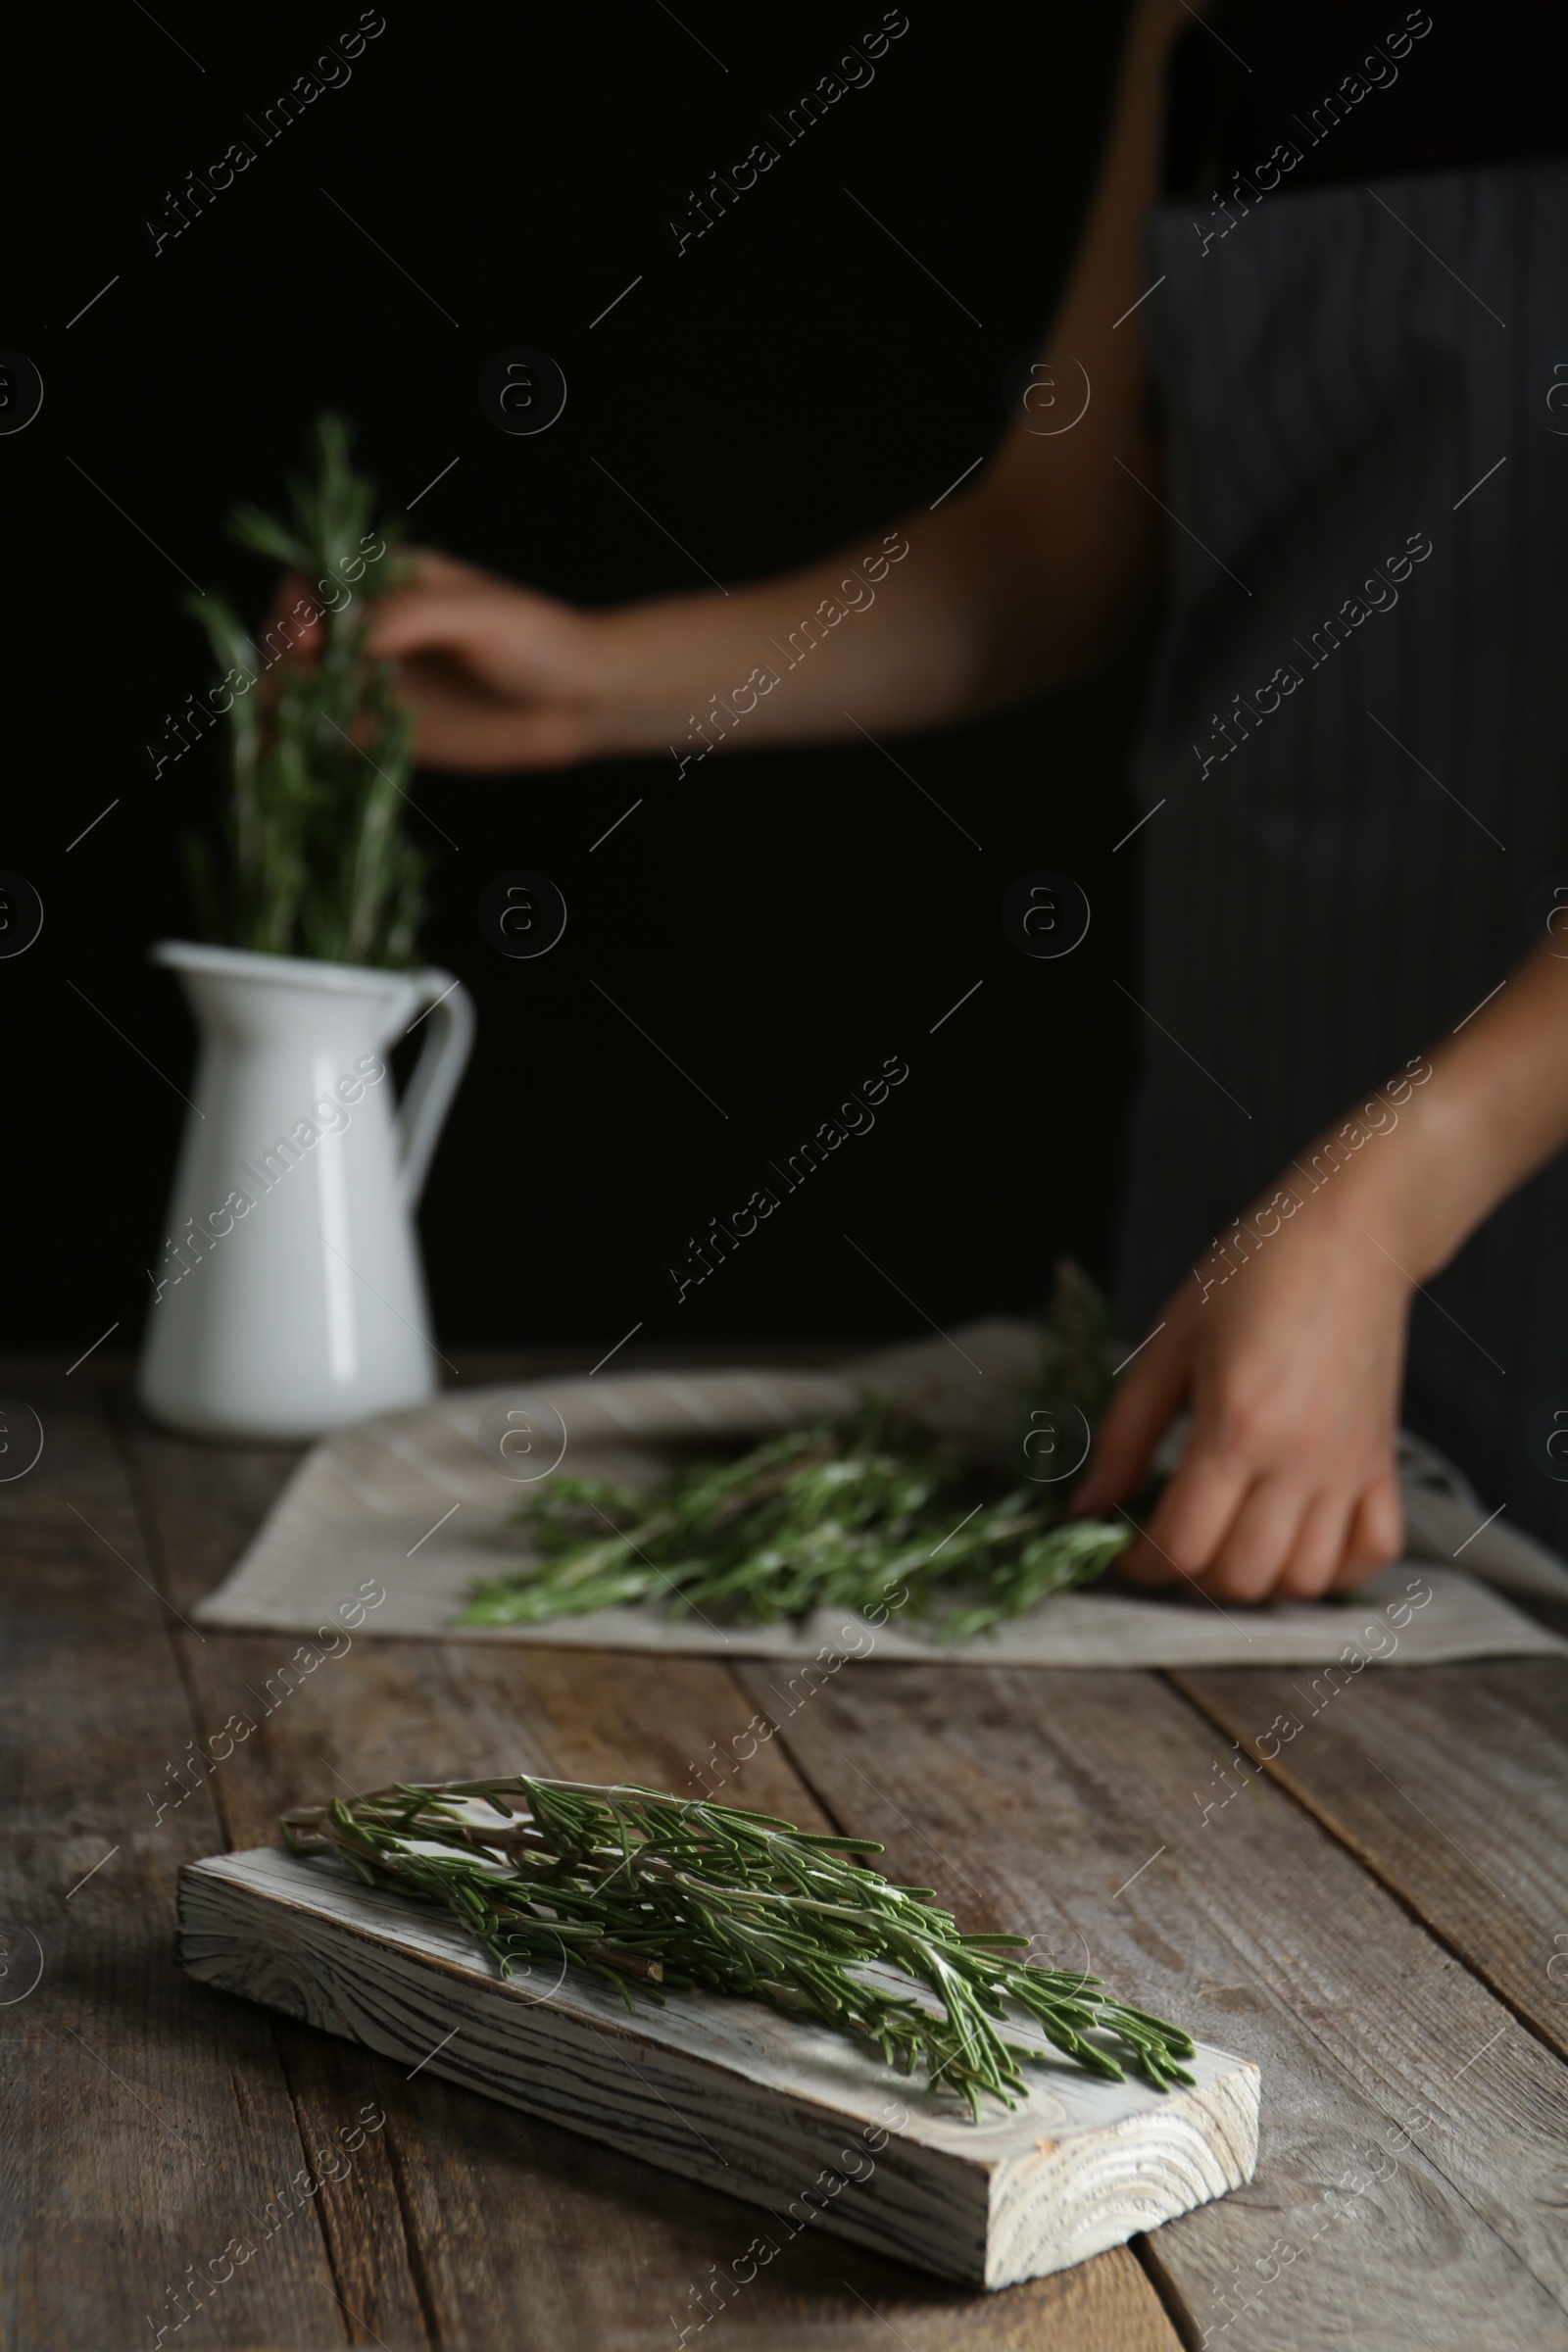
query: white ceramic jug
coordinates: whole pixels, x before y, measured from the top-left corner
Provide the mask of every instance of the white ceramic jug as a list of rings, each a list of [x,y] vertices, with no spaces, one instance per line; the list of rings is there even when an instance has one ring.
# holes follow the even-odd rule
[[[297,1440],[429,1396],[438,1383],[412,1212],[473,1039],[472,1000],[445,971],[393,972],[166,941],[152,948],[152,959],[178,970],[201,1033],[201,1051],[160,1261],[149,1272],[154,1292],[137,1383],[141,1402],[159,1420],[189,1433],[265,1440]],[[429,1023],[422,1053],[400,1105],[385,1056],[394,1043],[418,1020]]]

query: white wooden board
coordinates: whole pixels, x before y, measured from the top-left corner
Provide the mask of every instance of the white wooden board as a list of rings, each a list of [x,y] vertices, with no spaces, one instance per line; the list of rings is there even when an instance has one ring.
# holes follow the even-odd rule
[[[1202,2044],[1191,2066],[1198,2087],[1161,2094],[1140,2082],[1099,2082],[1061,2060],[1029,2069],[1030,2097],[1012,2113],[991,2102],[980,2127],[931,2100],[846,2037],[756,2002],[687,1991],[629,2012],[612,1987],[575,1971],[505,1982],[481,1948],[442,1913],[365,1888],[330,1864],[300,1862],[270,1848],[198,1861],[180,1874],[180,1958],[189,1974],[754,2203],[778,2217],[762,2233],[777,2242],[808,2223],[976,2286],[998,2287],[1065,2268],[1248,2181],[1256,2162],[1260,2078],[1252,2063]]]

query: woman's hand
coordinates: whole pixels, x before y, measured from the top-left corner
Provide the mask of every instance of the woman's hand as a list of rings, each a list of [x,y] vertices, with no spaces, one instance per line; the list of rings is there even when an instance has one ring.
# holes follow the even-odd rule
[[[1089,1474],[1072,1499],[1079,1510],[1106,1510],[1143,1483],[1159,1439],[1185,1404],[1193,1416],[1185,1456],[1141,1538],[1120,1563],[1135,1580],[1152,1585],[1187,1577],[1212,1597],[1309,1596],[1351,1584],[1398,1553],[1403,1529],[1393,1456],[1410,1299],[1506,1195],[1568,1144],[1568,956],[1549,938],[1428,1056],[1420,1056],[1294,1162],[1270,1202],[1238,1224],[1236,1241],[1173,1295],[1103,1421]]]
[[[1343,1203],[1312,1196],[1228,1278],[1205,1289],[1191,1275],[1166,1303],[1157,1333],[1139,1353],[1102,1425],[1089,1476],[1074,1497],[1074,1508],[1103,1511],[1139,1488],[1162,1434],[1185,1406],[1193,1415],[1185,1455],[1140,1538],[1118,1563],[1122,1573],[1147,1586],[1189,1580],[1210,1596],[1254,1602],[1268,1595],[1309,1598],[1355,1583],[1400,1553],[1403,1528],[1394,1457],[1411,1283],[1366,1235],[1356,1171],[1345,1170]]]
[[[600,749],[600,721],[612,673],[602,619],[440,554],[412,550],[417,570],[414,580],[392,592],[376,614],[368,640],[370,651],[399,660],[401,694],[416,714],[417,758],[441,767],[481,770],[569,765]]]
[[[438,766],[474,771],[564,765],[616,746],[604,718],[624,664],[612,650],[610,616],[582,612],[433,551],[404,548],[398,555],[412,574],[372,614],[368,643],[372,654],[398,659],[397,691],[415,713],[416,757]],[[319,657],[326,635],[322,611],[305,578],[289,572],[280,577],[263,632],[271,660],[284,652],[310,665]]]

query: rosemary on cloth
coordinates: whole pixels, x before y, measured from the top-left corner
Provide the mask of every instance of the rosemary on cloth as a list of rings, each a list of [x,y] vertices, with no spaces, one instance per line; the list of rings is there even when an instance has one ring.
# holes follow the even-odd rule
[[[688,1468],[642,1493],[605,1479],[558,1474],[515,1514],[536,1557],[479,1586],[458,1622],[466,1625],[527,1624],[640,1601],[661,1601],[670,1612],[765,1624],[806,1616],[818,1607],[849,1607],[880,1623],[891,1609],[933,1619],[944,1641],[962,1642],[1027,1610],[1048,1594],[1096,1581],[1131,1538],[1127,1525],[1065,1517],[1064,1486],[1031,1477],[1030,1422],[1093,1424],[1109,1395],[1114,1350],[1105,1304],[1087,1276],[1065,1259],[1058,1267],[1033,1388],[1020,1404],[1011,1469],[971,1457],[891,1398],[870,1396],[857,1410],[770,1438],[732,1461]]]
[[[286,1846],[299,1857],[334,1853],[369,1886],[443,1902],[511,1974],[516,1966],[577,1966],[615,1984],[634,2011],[631,1984],[658,2002],[661,1985],[754,1997],[873,2044],[886,2064],[965,2097],[977,2123],[987,2092],[1011,2107],[1027,2086],[1019,2065],[1044,2054],[1008,2038],[1008,2016],[1028,2018],[1052,2046],[1094,2076],[1121,2082],[1126,2066],[1159,2089],[1194,2081],[1180,2064],[1196,2047],[1184,2030],[1105,1996],[1100,1981],[1017,1958],[1027,1936],[961,1934],[928,1889],[893,1885],[859,1858],[883,1850],[875,1841],[805,1832],[776,1818],[636,1788],[517,1777],[386,1788],[349,1801],[295,1808],[281,1816]],[[875,1962],[911,1981],[907,1995],[863,1973]]]

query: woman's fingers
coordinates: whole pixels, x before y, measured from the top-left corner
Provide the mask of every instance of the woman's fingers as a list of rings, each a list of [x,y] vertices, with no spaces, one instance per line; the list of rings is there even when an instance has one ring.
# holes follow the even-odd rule
[[[396,550],[400,564],[415,567],[411,585],[426,586],[472,585],[482,582],[492,585],[503,584],[497,575],[486,572],[480,567],[453,558],[439,550],[405,543]]]
[[[1391,1469],[1373,1482],[1361,1494],[1353,1514],[1341,1564],[1332,1582],[1335,1590],[1350,1589],[1401,1555],[1404,1536],[1403,1511],[1396,1481]]]
[[[262,648],[268,667],[284,651],[312,660],[318,656],[324,641],[324,623],[318,599],[312,595],[310,584],[299,572],[284,572],[279,578],[262,629]]]
[[[1316,1599],[1332,1588],[1345,1559],[1347,1541],[1354,1504],[1352,1498],[1338,1490],[1318,1494],[1305,1512],[1291,1557],[1283,1570],[1276,1589],[1282,1598]]]
[[[1293,1556],[1303,1525],[1310,1497],[1296,1483],[1279,1476],[1263,1476],[1252,1484],[1213,1553],[1212,1563],[1202,1581],[1206,1592],[1244,1602],[1257,1601],[1273,1591]]]
[[[1181,1332],[1162,1333],[1150,1344],[1108,1407],[1096,1438],[1090,1469],[1072,1496],[1071,1509],[1079,1512],[1100,1511],[1119,1500],[1142,1483],[1156,1446],[1184,1402],[1190,1383],[1189,1355]]]
[[[478,652],[489,661],[504,649],[495,593],[464,584],[426,584],[423,580],[393,593],[371,626],[369,649],[377,655],[399,657],[440,649],[459,654]]]
[[[415,714],[416,756],[441,767],[479,771],[569,765],[593,754],[595,715],[603,716],[605,679],[604,633],[593,617],[436,551],[404,546],[398,552],[397,585],[366,610],[368,652],[397,662],[397,692]],[[270,702],[277,688],[273,665],[283,654],[314,662],[325,646],[325,615],[309,580],[286,572],[277,584],[264,635],[262,699]]]
[[[1143,1539],[1117,1564],[1136,1583],[1153,1586],[1185,1581],[1211,1598],[1251,1604],[1273,1593],[1290,1598],[1317,1598],[1341,1580],[1355,1498],[1334,1489],[1311,1494],[1295,1481],[1276,1475],[1251,1476],[1238,1463],[1223,1471],[1200,1450],[1190,1471],[1178,1474]]]
[[[489,690],[460,671],[452,656],[440,653],[411,658],[401,667],[401,694],[415,715],[418,756],[432,764],[479,772],[566,765],[582,756],[584,729],[580,706],[563,701],[525,708]]]
[[[1252,1603],[1272,1593],[1282,1598],[1316,1599],[1331,1591],[1352,1588],[1398,1556],[1402,1547],[1402,1512],[1394,1477],[1379,1478],[1358,1498],[1335,1488],[1306,1495],[1293,1482],[1270,1476],[1251,1479],[1234,1467],[1227,1475],[1200,1453],[1192,1470],[1178,1473],[1147,1531],[1118,1563],[1118,1570],[1136,1583],[1152,1588],[1185,1581],[1211,1597]]]
[[[1190,1448],[1188,1457],[1168,1485],[1147,1528],[1118,1562],[1118,1568],[1134,1582],[1152,1587],[1184,1580],[1196,1583],[1211,1563],[1234,1521],[1252,1481],[1251,1470],[1242,1459],[1213,1450]]]
[[[402,689],[416,710],[419,754],[439,764],[477,768],[569,763],[585,756],[591,710],[605,680],[593,620],[544,598],[459,566],[442,566],[438,576],[427,564],[415,583],[394,592],[377,614],[369,637],[370,651],[402,662]]]

